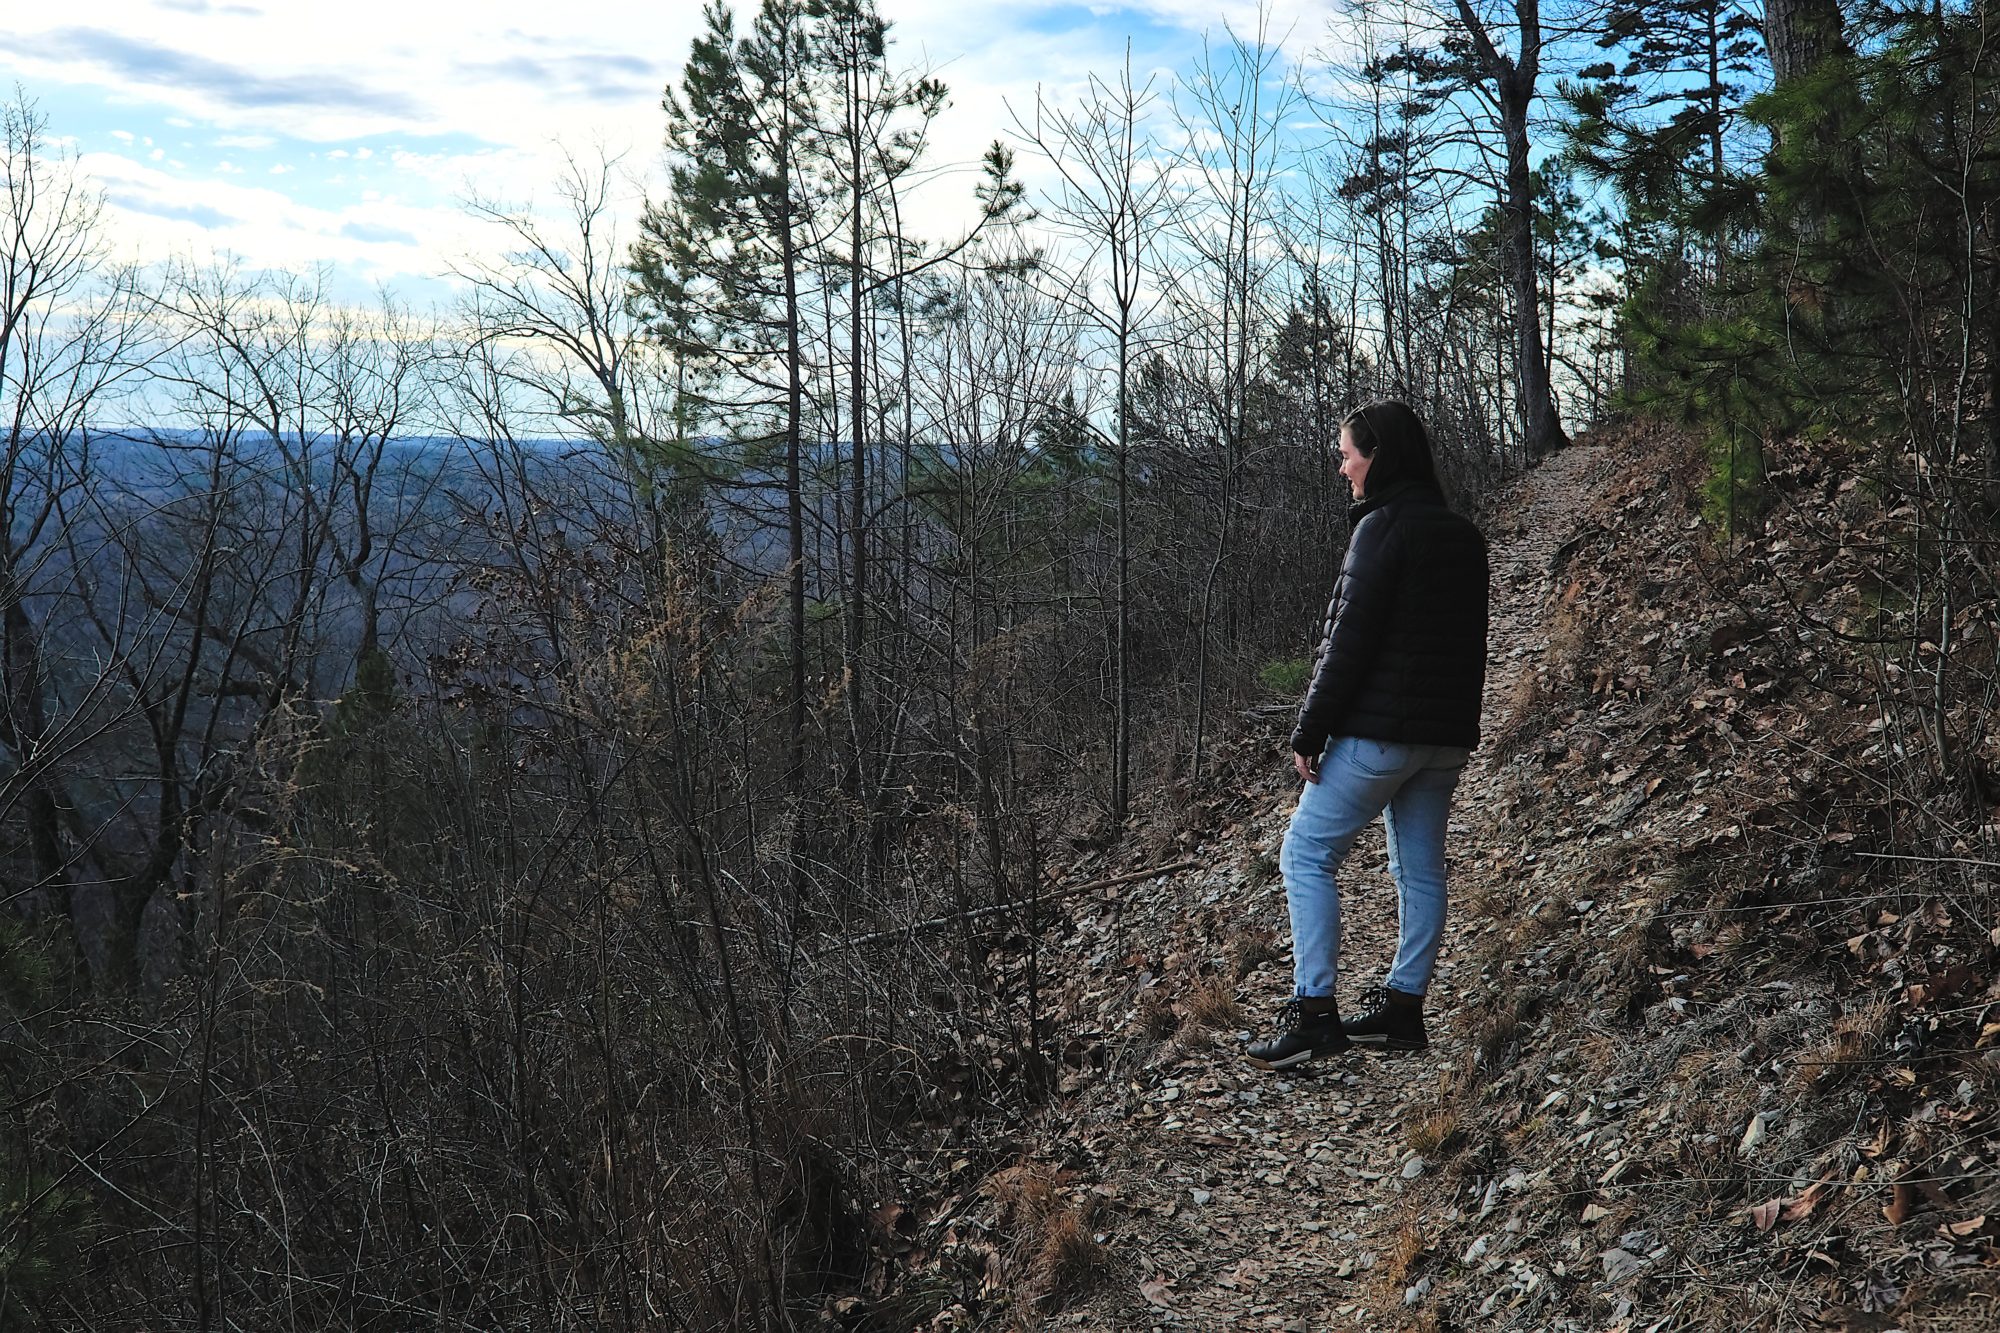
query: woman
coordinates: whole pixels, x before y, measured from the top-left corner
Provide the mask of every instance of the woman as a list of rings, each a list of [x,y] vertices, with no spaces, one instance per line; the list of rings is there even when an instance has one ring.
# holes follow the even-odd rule
[[[1428,1045],[1421,1010],[1440,942],[1447,900],[1444,842],[1452,792],[1478,736],[1488,614],[1488,568],[1485,542],[1475,526],[1449,509],[1439,488],[1428,435],[1416,412],[1401,402],[1379,401],[1350,413],[1340,431],[1341,470],[1354,498],[1348,547],[1332,596],[1312,678],[1291,741],[1294,765],[1305,784],[1280,855],[1293,938],[1295,986],[1277,1035],[1250,1045],[1251,1058],[1278,1070],[1360,1043],[1412,1050]],[[1399,945],[1385,985],[1369,1010],[1343,1025],[1335,1001],[1339,940],[1338,867],[1361,830],[1384,811],[1389,866],[1399,892]]]

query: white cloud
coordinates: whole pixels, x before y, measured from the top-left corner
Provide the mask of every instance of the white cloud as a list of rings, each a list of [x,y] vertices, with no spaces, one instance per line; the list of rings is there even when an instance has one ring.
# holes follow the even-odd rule
[[[203,142],[232,155],[203,185],[218,196],[237,155],[292,145],[291,161],[266,167],[253,194],[211,199],[202,218],[230,217],[229,245],[273,264],[295,255],[335,262],[364,248],[371,266],[403,262],[412,274],[434,275],[470,235],[452,201],[472,191],[511,202],[550,196],[566,147],[587,160],[603,149],[635,177],[654,179],[664,124],[659,101],[704,22],[698,0],[635,6],[628,0],[493,0],[414,4],[406,0],[345,0],[339,5],[288,3],[252,15],[222,4],[165,9],[152,0],[92,0],[88,6],[0,8],[0,76],[17,76],[32,91],[53,85],[86,89],[137,128],[197,128]],[[1131,54],[1139,73],[1183,67],[1202,28],[1254,34],[1258,0],[1137,0],[1100,4],[1094,18],[1079,4],[1021,0],[1007,7],[954,0],[883,0],[898,65],[935,69],[952,88],[951,106],[932,124],[931,164],[966,166],[917,188],[910,203],[914,228],[930,236],[946,236],[970,221],[975,166],[987,143],[1011,130],[1011,111],[1031,116],[1038,89],[1054,105],[1073,105],[1092,72],[1111,75],[1125,58],[1127,30],[1145,33]],[[1322,44],[1337,0],[1272,0],[1271,36],[1295,56]],[[126,210],[131,226],[183,241],[199,201],[171,201],[180,219]],[[366,199],[355,165],[372,159],[397,171],[393,198]],[[351,208],[327,213],[289,199],[289,191],[350,191]],[[329,179],[291,166],[318,157],[350,169]],[[1024,152],[1018,168],[1033,184],[1046,173]],[[394,198],[437,201],[403,216]],[[1157,109],[1162,133],[1172,121],[1163,97]],[[741,18],[755,0],[733,0]]]
[[[235,179],[186,179],[116,153],[84,153],[78,164],[102,185],[115,218],[111,239],[138,258],[159,259],[165,254],[187,254],[199,259],[224,250],[239,255],[249,266],[303,270],[324,262],[385,275],[399,273],[427,278],[440,269],[431,255],[439,243],[459,251],[470,245],[474,227],[455,207],[414,208],[387,200],[326,209],[303,204],[271,186]]]

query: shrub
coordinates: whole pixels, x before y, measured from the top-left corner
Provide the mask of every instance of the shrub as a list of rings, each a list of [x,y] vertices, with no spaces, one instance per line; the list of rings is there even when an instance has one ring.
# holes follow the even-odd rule
[[[1287,697],[1296,697],[1304,692],[1311,668],[1311,662],[1305,658],[1280,658],[1268,662],[1259,670],[1258,679],[1261,686],[1271,693]]]

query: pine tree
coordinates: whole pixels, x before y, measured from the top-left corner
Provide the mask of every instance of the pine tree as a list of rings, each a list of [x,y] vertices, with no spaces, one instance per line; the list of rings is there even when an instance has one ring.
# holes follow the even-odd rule
[[[738,38],[730,10],[718,0],[705,10],[706,28],[693,42],[678,91],[669,88],[663,100],[672,163],[668,195],[645,209],[633,255],[635,297],[647,312],[655,334],[701,375],[698,405],[736,423],[754,449],[778,442],[783,450],[788,572],[786,778],[795,793],[804,782],[807,727],[807,585],[803,456],[807,367],[803,336],[803,281],[809,258],[825,241],[824,182],[812,179],[808,164],[819,154],[808,6],[798,0],[764,0],[747,37]],[[775,414],[775,429],[761,424]]]
[[[871,486],[869,369],[874,350],[871,332],[875,301],[889,275],[902,275],[910,257],[894,209],[896,186],[919,163],[929,122],[944,108],[946,86],[931,77],[901,77],[888,66],[888,28],[873,0],[812,0],[808,12],[815,21],[811,48],[827,83],[826,148],[845,218],[833,231],[846,242],[846,253],[835,260],[845,271],[847,291],[848,373],[847,575],[843,601],[844,688],[851,746],[844,785],[858,797],[873,748],[867,699]],[[883,250],[895,251],[883,265],[875,257]]]
[[[1559,89],[1572,114],[1567,155],[1589,175],[1614,185],[1643,244],[1628,256],[1634,265],[1681,254],[1690,234],[1706,238],[1709,278],[1718,276],[1729,241],[1713,224],[1730,209],[1732,189],[1739,185],[1751,127],[1744,115],[1750,80],[1761,72],[1760,43],[1752,16],[1726,0],[1653,0],[1623,8],[1613,15],[1597,44],[1620,58],[1589,66]]]
[[[1854,53],[1843,28],[1842,7],[1837,0],[1765,0],[1763,30],[1770,55],[1773,83],[1777,88],[1820,69],[1829,61]]]

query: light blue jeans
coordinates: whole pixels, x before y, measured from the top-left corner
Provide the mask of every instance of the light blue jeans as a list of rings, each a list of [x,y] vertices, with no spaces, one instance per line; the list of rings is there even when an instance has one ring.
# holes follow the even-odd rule
[[[1295,995],[1320,998],[1336,994],[1341,915],[1336,872],[1359,833],[1380,813],[1384,814],[1389,869],[1398,889],[1399,943],[1387,985],[1405,994],[1422,995],[1427,990],[1438,951],[1447,907],[1445,843],[1450,799],[1470,753],[1465,747],[1410,745],[1352,737],[1334,737],[1321,755],[1318,783],[1306,783],[1284,839],[1280,860],[1293,936]]]

